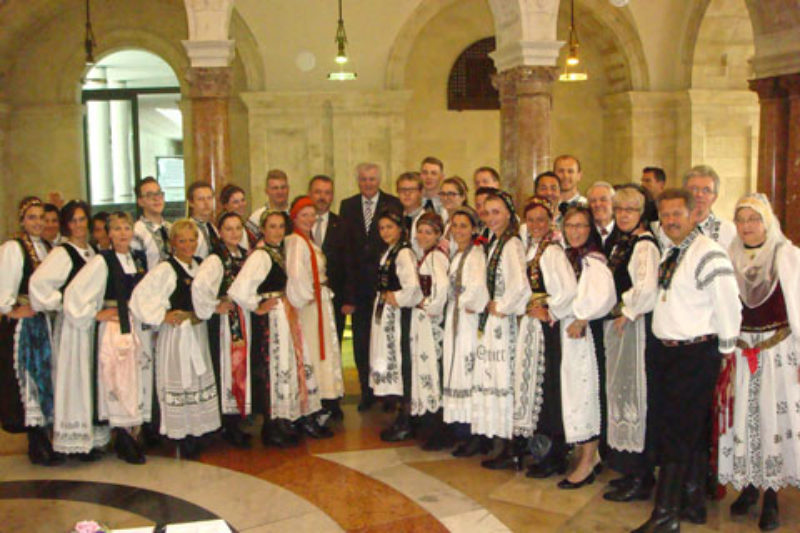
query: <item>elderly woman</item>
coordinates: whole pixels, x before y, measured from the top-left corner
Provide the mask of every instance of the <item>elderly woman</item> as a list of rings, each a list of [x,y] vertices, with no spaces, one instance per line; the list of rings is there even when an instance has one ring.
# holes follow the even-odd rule
[[[192,299],[195,312],[200,320],[207,320],[209,345],[214,370],[222,417],[223,437],[234,446],[242,448],[249,447],[250,435],[240,430],[239,421],[250,414],[252,393],[249,373],[250,363],[250,314],[231,301],[227,294],[228,289],[239,272],[246,258],[247,252],[241,244],[244,231],[242,218],[237,212],[227,211],[218,218],[218,227],[222,245],[210,253],[200,266],[192,284]]]
[[[301,196],[293,202],[290,215],[292,219],[294,232],[285,239],[287,275],[286,296],[297,315],[304,342],[303,348],[306,361],[312,366],[322,404],[327,410],[326,414],[341,413],[339,402],[344,393],[341,356],[332,304],[333,293],[328,286],[326,259],[322,250],[311,238],[311,231],[316,219],[316,211],[312,200],[307,196]],[[301,424],[305,432],[313,438],[326,438],[333,435],[331,431],[317,422],[317,417],[312,415],[304,418]]]
[[[191,284],[198,271],[200,261],[194,255],[197,248],[198,232],[196,224],[191,219],[182,219],[174,223],[170,229],[170,241],[174,254],[147,274],[132,292],[130,308],[136,318],[143,323],[159,328],[155,354],[157,395],[161,412],[160,433],[177,441],[182,455],[191,458],[200,453],[198,437],[220,428],[220,413],[217,391],[209,349],[207,325],[196,316],[192,299]]]
[[[131,249],[134,223],[128,213],[118,212],[109,215],[108,229],[112,248],[97,255],[80,270],[64,293],[65,326],[59,356],[61,360],[57,392],[62,405],[57,405],[55,443],[57,448],[72,453],[85,453],[108,442],[108,430],[102,426],[92,425],[94,421],[106,422],[115,434],[115,449],[119,457],[132,464],[145,463],[144,451],[138,439],[139,427],[151,419],[153,362],[151,335],[129,312],[129,302],[133,290],[148,269],[145,252]]]
[[[620,235],[609,255],[608,266],[615,278],[616,304],[604,326],[606,365],[608,440],[611,467],[623,474],[622,478],[612,482],[613,490],[603,495],[606,500],[623,502],[648,499],[654,485],[655,433],[657,420],[652,391],[652,357],[650,350],[655,339],[651,328],[652,314],[657,295],[660,254],[656,240],[649,230],[649,220],[645,218],[646,198],[636,185],[619,187],[612,200],[615,223]]]
[[[489,469],[522,468],[522,440],[517,438],[512,448],[513,422],[513,393],[514,387],[513,372],[518,332],[518,317],[524,314],[531,292],[526,273],[525,249],[518,235],[518,227],[513,202],[509,194],[501,190],[487,196],[484,206],[486,213],[486,223],[494,238],[489,246],[486,282],[490,300],[479,321],[479,344],[474,368],[471,419],[473,433],[500,439],[503,445],[500,453],[493,458],[482,462],[482,466]]]
[[[719,477],[721,483],[731,483],[738,490],[744,489],[731,507],[731,515],[746,515],[751,506],[757,503],[760,489],[764,491],[759,527],[763,530],[775,529],[779,526],[777,491],[786,486],[800,486],[800,415],[796,407],[800,404],[800,357],[800,268],[800,250],[784,237],[774,216],[767,198],[760,194],[752,194],[739,199],[735,209],[736,235],[729,249],[743,302],[741,334],[733,358],[735,372],[733,376],[733,419],[725,421],[719,445]]]
[[[514,435],[530,438],[534,432],[545,436],[552,442],[547,455],[529,469],[527,476],[541,478],[566,471],[566,447],[561,405],[561,320],[571,315],[571,307],[576,291],[576,279],[562,247],[556,238],[552,224],[555,208],[549,200],[542,196],[533,196],[526,204],[523,214],[530,242],[526,254],[527,264],[526,275],[532,294],[520,324],[515,364],[514,411]]]
[[[569,318],[562,320],[562,347],[561,380],[562,411],[566,441],[575,445],[576,463],[573,470],[557,485],[563,489],[577,489],[594,481],[601,425],[601,409],[597,343],[588,322],[604,317],[613,308],[615,301],[614,281],[600,247],[600,241],[591,212],[588,207],[577,205],[567,209],[563,222],[567,258],[578,281],[577,289]]]
[[[0,248],[0,320],[0,421],[4,430],[11,433],[28,432],[28,456],[32,463],[50,466],[63,462],[63,458],[53,451],[47,429],[53,418],[53,386],[51,372],[51,349],[46,316],[32,309],[29,297],[29,283],[31,275],[41,264],[50,249],[50,244],[42,238],[44,223],[44,205],[37,197],[26,197],[19,203],[18,218],[21,230],[18,238],[7,241]]]

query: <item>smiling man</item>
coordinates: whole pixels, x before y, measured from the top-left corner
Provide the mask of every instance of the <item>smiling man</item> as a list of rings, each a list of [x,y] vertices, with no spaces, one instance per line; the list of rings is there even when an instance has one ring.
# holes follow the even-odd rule
[[[727,250],[736,234],[736,229],[733,222],[719,218],[712,211],[713,205],[718,198],[720,186],[720,177],[713,168],[707,165],[699,165],[692,168],[683,178],[683,187],[692,194],[695,204],[692,214],[693,221],[698,225],[705,235],[709,237]]]
[[[563,212],[566,208],[579,203],[586,205],[588,200],[581,195],[578,189],[579,184],[582,178],[582,171],[580,161],[574,156],[565,154],[557,157],[554,161],[553,170],[560,180],[561,188],[561,203],[558,207]]]
[[[265,192],[267,199],[265,205],[255,210],[248,219],[248,223],[251,228],[259,228],[260,234],[260,222],[261,216],[266,210],[270,209],[283,211],[288,214],[289,212],[289,204],[288,200],[290,192],[287,173],[279,169],[272,169],[268,171],[265,182]]]
[[[155,177],[147,176],[134,186],[137,199],[137,204],[142,210],[142,214],[133,226],[134,237],[130,248],[144,251],[147,258],[148,270],[152,270],[159,262],[168,258],[171,250],[168,236],[171,224],[162,217],[165,206],[164,193]]]

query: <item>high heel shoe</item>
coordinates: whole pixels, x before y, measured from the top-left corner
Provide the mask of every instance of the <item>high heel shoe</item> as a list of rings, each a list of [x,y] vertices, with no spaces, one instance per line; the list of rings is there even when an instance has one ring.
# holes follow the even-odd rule
[[[572,482],[565,478],[560,481],[557,485],[559,489],[571,490],[578,489],[586,485],[589,485],[595,482],[596,476],[593,469],[583,480],[576,482]]]

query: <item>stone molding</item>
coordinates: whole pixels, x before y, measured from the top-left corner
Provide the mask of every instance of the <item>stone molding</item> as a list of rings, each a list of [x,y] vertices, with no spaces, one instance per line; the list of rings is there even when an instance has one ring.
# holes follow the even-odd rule
[[[231,95],[232,79],[232,69],[229,67],[192,67],[187,69],[186,78],[189,85],[188,96],[193,99],[204,98],[227,98]]]
[[[190,61],[191,67],[198,68],[206,67],[210,68],[219,67],[228,67],[233,60],[235,53],[235,44],[233,40],[183,40],[182,42]]]
[[[489,54],[493,60],[498,73],[520,66],[546,66],[551,67],[557,64],[560,49],[564,45],[564,41],[516,41],[504,44],[498,43],[498,49]]]

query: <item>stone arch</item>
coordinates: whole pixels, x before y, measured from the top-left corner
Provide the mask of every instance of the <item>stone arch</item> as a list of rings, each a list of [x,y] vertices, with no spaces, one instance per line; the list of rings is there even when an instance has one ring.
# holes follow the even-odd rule
[[[234,8],[231,19],[230,26],[230,32],[231,38],[235,41],[236,55],[234,62],[240,61],[242,65],[243,70],[246,81],[246,90],[251,91],[259,91],[264,89],[265,81],[264,64],[261,57],[256,40],[250,28],[238,11]]]

